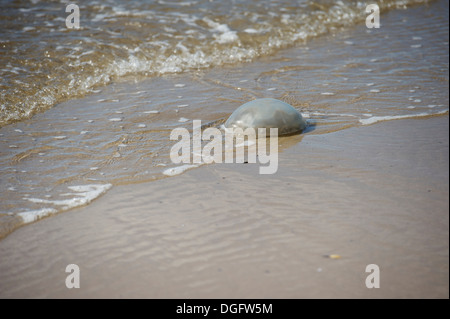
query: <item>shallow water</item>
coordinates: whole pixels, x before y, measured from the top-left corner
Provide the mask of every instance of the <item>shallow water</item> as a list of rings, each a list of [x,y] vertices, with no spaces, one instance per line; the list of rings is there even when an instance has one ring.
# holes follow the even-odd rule
[[[79,2],[79,29],[70,29],[66,21],[70,14],[66,9],[69,1],[20,1],[2,0],[0,16],[0,108],[0,126],[13,121],[24,119],[37,112],[50,108],[59,102],[93,92],[100,87],[129,75],[133,77],[159,75],[252,60],[257,57],[275,53],[281,48],[290,47],[329,32],[338,33],[343,27],[353,25],[365,20],[364,10],[366,3],[358,1],[289,1],[285,0],[267,1],[250,1],[236,0],[224,2],[208,0],[170,1],[127,1],[119,0]],[[402,8],[415,3],[429,2],[417,0],[384,0],[381,9]]]
[[[162,2],[121,3],[113,1],[79,7],[88,16],[81,21],[82,29],[68,31],[61,20],[64,5],[57,3],[46,4],[36,1],[35,6],[26,8],[8,1],[2,16],[18,14],[18,19],[1,19],[3,36],[0,62],[2,77],[0,147],[0,237],[24,223],[88,203],[114,185],[156,180],[165,177],[164,171],[178,166],[171,163],[168,152],[174,143],[168,138],[175,127],[184,127],[192,131],[192,119],[202,120],[202,124],[218,127],[240,105],[255,98],[271,97],[283,100],[300,110],[310,124],[306,134],[325,134],[352,127],[400,118],[417,118],[448,114],[448,1],[439,1],[402,10],[381,11],[381,29],[366,29],[363,3],[349,1],[333,6],[324,2],[319,5],[303,2],[293,5],[289,2],[235,2],[229,9],[212,2],[195,1],[169,5]],[[300,135],[279,139],[281,150],[302,140]],[[31,25],[26,28],[24,18],[32,15],[37,19]],[[36,21],[52,16],[43,26]]]

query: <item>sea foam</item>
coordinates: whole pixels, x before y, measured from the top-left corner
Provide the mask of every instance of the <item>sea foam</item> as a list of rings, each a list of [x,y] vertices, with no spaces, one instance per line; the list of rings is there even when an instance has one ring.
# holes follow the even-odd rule
[[[39,219],[56,213],[60,211],[64,211],[69,209],[87,204],[104,193],[113,186],[110,184],[90,184],[90,185],[68,186],[69,189],[74,192],[62,194],[60,196],[69,196],[70,198],[62,200],[52,200],[26,197],[23,199],[40,204],[49,204],[57,206],[62,206],[60,210],[54,208],[48,207],[37,210],[26,211],[18,213],[18,216],[22,217],[24,223],[28,223],[33,222]]]

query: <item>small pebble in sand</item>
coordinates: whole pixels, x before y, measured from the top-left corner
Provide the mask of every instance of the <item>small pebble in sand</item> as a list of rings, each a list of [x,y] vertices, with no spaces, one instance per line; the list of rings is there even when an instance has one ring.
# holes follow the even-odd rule
[[[342,257],[340,255],[336,254],[332,254],[328,255],[324,255],[325,258],[334,259],[341,259]]]

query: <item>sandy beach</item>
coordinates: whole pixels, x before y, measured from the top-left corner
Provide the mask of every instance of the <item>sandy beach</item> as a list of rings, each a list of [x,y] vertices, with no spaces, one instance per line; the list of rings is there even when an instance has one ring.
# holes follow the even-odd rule
[[[232,4],[202,0],[176,2],[111,0],[80,3],[82,28],[70,31],[65,25],[64,5],[51,2],[20,0],[5,4],[2,12],[0,76],[0,298],[240,298],[449,298],[449,85],[448,1],[381,1],[381,28],[368,28],[363,3],[346,0],[336,2],[235,0]],[[279,139],[278,169],[275,174],[260,175],[260,163],[204,164],[172,177],[166,175],[181,168],[170,156],[175,141],[169,137],[176,128],[193,134],[195,122],[225,132],[223,124],[240,105],[259,98],[274,98],[288,103],[304,116],[308,128],[300,134]],[[78,265],[81,287],[68,289],[66,266]],[[378,274],[380,288],[367,288],[367,280]],[[380,273],[365,272],[368,265],[376,265]]]
[[[448,115],[426,119],[389,121],[328,134],[306,136],[297,144],[279,153],[279,171],[273,175],[258,175],[258,164],[215,164],[188,171],[176,178],[167,178],[155,182],[118,186],[86,207],[78,208],[18,229],[0,242],[0,298],[449,298],[449,292],[449,143]],[[67,264],[77,264],[80,269],[80,289],[68,289],[65,284]],[[377,264],[380,269],[380,288],[368,289],[365,284],[367,264]],[[328,255],[337,255],[341,258],[331,259]]]

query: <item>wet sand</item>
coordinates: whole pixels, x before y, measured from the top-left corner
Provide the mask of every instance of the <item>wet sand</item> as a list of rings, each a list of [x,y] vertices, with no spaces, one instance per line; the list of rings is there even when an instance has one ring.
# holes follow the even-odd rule
[[[322,135],[307,135],[297,144],[279,153],[279,171],[273,175],[258,175],[259,164],[215,164],[188,171],[182,175],[147,183],[117,186],[88,206],[75,209],[18,229],[0,242],[0,298],[449,298],[449,116],[425,119],[388,121]],[[368,289],[365,285],[367,264],[377,264],[380,269],[380,289]],[[67,289],[65,267],[73,263],[80,267],[80,289]],[[340,255],[338,259],[326,258],[330,254]]]

